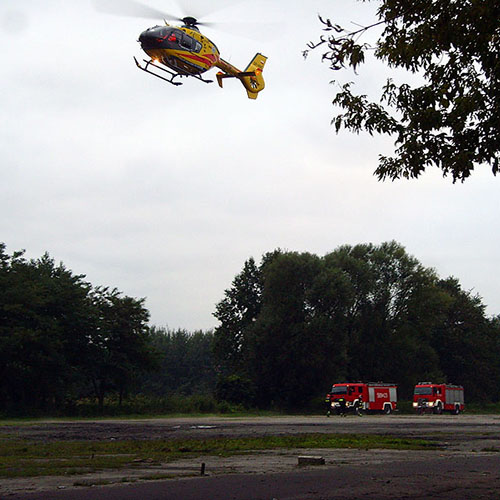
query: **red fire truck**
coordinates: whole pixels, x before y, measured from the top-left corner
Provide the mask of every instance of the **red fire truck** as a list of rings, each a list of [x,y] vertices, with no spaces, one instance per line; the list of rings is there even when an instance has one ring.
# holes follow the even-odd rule
[[[462,386],[445,384],[435,384],[431,382],[421,382],[416,385],[414,390],[413,405],[414,409],[419,413],[431,412],[436,414],[440,414],[444,411],[448,411],[454,414],[458,414],[465,409],[464,400],[464,390]]]
[[[327,394],[326,399],[328,407],[327,415],[333,412],[337,414],[345,414],[346,411],[356,411],[360,410],[369,411],[377,411],[389,414],[396,410],[397,404],[397,384],[375,383],[359,383],[339,383],[333,385],[331,391]]]

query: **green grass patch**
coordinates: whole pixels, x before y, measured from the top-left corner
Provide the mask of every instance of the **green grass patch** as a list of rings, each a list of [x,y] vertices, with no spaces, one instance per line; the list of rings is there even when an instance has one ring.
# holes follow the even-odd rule
[[[202,455],[211,455],[228,456],[262,450],[297,448],[336,448],[422,450],[436,449],[440,446],[435,441],[374,435],[354,435],[311,434],[307,435],[273,436],[249,438],[166,440],[94,441],[60,441],[44,443],[10,438],[0,440],[0,477],[29,477],[53,475],[73,475],[112,469],[122,469],[128,467],[141,467],[168,462],[180,457],[194,457]]]

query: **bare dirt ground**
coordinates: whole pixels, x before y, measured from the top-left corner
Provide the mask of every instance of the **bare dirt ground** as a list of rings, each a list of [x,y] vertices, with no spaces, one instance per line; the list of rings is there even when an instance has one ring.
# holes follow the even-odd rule
[[[415,470],[426,471],[427,483],[433,477],[446,492],[456,491],[457,487],[469,492],[462,498],[500,498],[500,415],[468,415],[432,415],[420,416],[390,415],[388,416],[341,417],[306,416],[242,418],[211,417],[201,418],[171,418],[167,419],[47,422],[30,425],[0,426],[0,436],[12,435],[40,442],[55,440],[87,440],[161,439],[287,435],[306,433],[347,433],[380,434],[402,437],[436,439],[443,445],[443,449],[434,451],[364,450],[353,449],[331,450],[316,449],[306,450],[283,449],[228,457],[205,456],[194,459],[182,459],[160,465],[146,462],[136,464],[130,469],[67,477],[22,478],[1,480],[0,499],[42,498],[43,492],[87,490],[93,492],[87,498],[96,498],[94,485],[150,482],[156,478],[164,480],[200,477],[202,463],[206,464],[205,473],[210,479],[228,475],[235,477],[264,474],[267,478],[299,472],[305,480],[308,474],[324,471],[346,471],[355,476],[377,467],[387,471],[384,486],[385,498],[404,498],[393,489],[405,487],[415,482]],[[324,458],[325,465],[298,467],[298,455],[310,455]],[[456,498],[449,495],[442,493],[440,498]],[[108,492],[119,487],[105,487]],[[453,474],[443,472],[453,469]],[[306,498],[328,498],[311,496]]]

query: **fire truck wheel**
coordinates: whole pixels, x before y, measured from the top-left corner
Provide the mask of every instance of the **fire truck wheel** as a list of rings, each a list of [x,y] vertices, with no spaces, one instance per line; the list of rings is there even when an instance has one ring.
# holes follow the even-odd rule
[[[454,415],[458,415],[460,412],[460,408],[457,404],[457,406],[455,406],[455,408],[453,412]]]
[[[434,413],[438,415],[442,414],[443,411],[441,403],[437,403],[439,404],[435,407],[434,412]]]
[[[387,415],[390,415],[392,412],[392,406],[388,404],[384,406],[383,413]]]

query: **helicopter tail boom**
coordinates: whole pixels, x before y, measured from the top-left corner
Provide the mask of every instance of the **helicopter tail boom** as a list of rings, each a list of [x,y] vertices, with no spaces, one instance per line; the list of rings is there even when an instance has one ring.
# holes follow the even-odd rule
[[[221,59],[217,65],[223,72],[217,73],[217,80],[220,87],[222,88],[222,82],[224,78],[237,78],[240,80],[247,91],[247,94],[250,99],[256,99],[260,91],[264,89],[265,85],[264,79],[262,74],[264,66],[268,58],[259,53],[258,52],[243,72]]]

